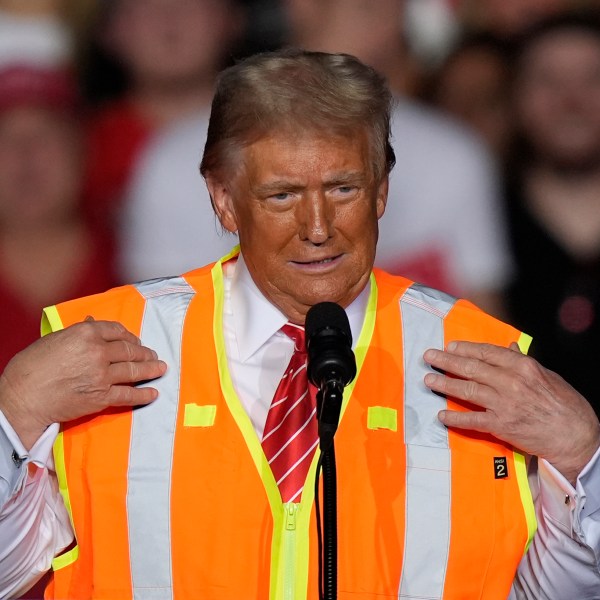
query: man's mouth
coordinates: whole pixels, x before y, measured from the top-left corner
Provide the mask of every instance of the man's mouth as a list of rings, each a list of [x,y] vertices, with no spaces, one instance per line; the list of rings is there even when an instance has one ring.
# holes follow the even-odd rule
[[[296,264],[303,266],[313,266],[326,265],[334,262],[339,259],[342,255],[335,255],[337,256],[327,257],[322,259],[314,260],[292,261]]]

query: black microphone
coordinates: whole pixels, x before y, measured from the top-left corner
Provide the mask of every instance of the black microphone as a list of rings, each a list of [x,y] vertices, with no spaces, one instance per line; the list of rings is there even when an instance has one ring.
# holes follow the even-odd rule
[[[311,307],[307,313],[305,323],[306,342],[308,358],[307,367],[308,379],[320,389],[317,398],[317,412],[320,447],[322,451],[329,449],[338,426],[343,396],[343,388],[353,380],[356,374],[356,362],[352,347],[352,336],[346,312],[338,304],[330,302],[322,302]]]

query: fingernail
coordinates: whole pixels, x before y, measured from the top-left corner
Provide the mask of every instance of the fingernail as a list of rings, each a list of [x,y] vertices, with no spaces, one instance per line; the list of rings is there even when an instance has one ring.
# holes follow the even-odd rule
[[[428,373],[424,378],[424,383],[428,386],[430,386],[434,384],[436,377],[436,375],[431,373]]]
[[[424,354],[424,359],[428,362],[432,361],[435,359],[436,355],[436,350],[432,349],[428,349]]]
[[[453,342],[455,341],[451,342],[447,345],[447,350],[451,351],[455,351],[457,347],[457,342]]]

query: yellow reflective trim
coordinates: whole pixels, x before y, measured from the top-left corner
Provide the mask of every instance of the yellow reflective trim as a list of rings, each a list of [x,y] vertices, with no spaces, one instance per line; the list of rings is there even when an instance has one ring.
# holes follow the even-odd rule
[[[67,482],[66,469],[64,453],[64,441],[63,432],[59,432],[53,447],[53,452],[55,464],[55,468],[58,480],[59,490],[66,508],[69,515],[73,531],[75,531],[72,515],[72,510]],[[67,552],[56,557],[52,562],[52,567],[55,571],[65,567],[76,561],[79,555],[79,548],[77,545]]]
[[[224,256],[216,263],[215,268],[220,265],[221,265],[232,258],[237,257],[240,251],[240,247],[239,244],[236,244],[229,253]],[[213,283],[214,281],[214,275],[213,277]]]
[[[527,354],[532,341],[532,337],[529,335],[525,333],[521,333],[521,334],[517,342],[520,349],[523,354]]]
[[[368,407],[367,422],[367,428],[372,430],[385,429],[397,432],[397,410],[388,407],[378,406],[372,406]]]
[[[527,467],[524,455],[513,450],[513,457],[515,466],[515,470],[521,499],[523,506],[528,532],[528,538],[524,550],[525,555],[533,538],[537,530],[537,522],[534,504],[528,480],[527,471]]]
[[[52,332],[64,329],[64,326],[56,306],[51,306],[43,309],[41,323],[41,335],[44,336]]]
[[[527,467],[524,455],[515,451],[514,450],[513,455],[518,486],[524,510],[528,532],[528,538],[525,546],[524,553],[526,553],[533,538],[537,530],[537,522],[534,505],[528,480],[527,471]],[[532,341],[532,337],[525,333],[521,333],[517,343],[522,353],[527,354]]]
[[[215,264],[211,272],[214,290],[213,333],[221,387],[228,407],[244,438],[256,467],[263,480],[270,501],[272,506],[281,505],[279,491],[251,421],[243,407],[235,391],[228,368],[223,331],[223,298],[224,294],[222,264],[238,253],[234,250]]]
[[[270,594],[272,600],[276,598],[275,593],[279,561],[281,554],[281,540],[277,532],[283,531],[284,521],[283,517],[284,513],[279,490],[255,430],[235,391],[231,378],[227,361],[223,331],[223,304],[224,298],[223,263],[236,256],[239,250],[236,248],[229,254],[218,261],[211,270],[214,294],[213,333],[221,388],[227,405],[245,441],[247,447],[264,486],[271,509],[274,533],[272,547],[272,572]]]
[[[53,447],[53,452],[56,472],[58,481],[59,491],[62,497],[67,511],[69,515],[73,531],[75,531],[72,515],[72,510],[67,482],[65,461],[64,454],[64,444],[63,433],[59,432]],[[56,306],[51,306],[43,309],[41,323],[41,335],[44,336],[50,333],[64,329],[63,323]],[[56,571],[65,567],[76,561],[79,555],[79,547],[77,544],[74,548],[54,558],[52,562],[52,569]]]
[[[340,423],[344,414],[355,385],[360,375],[363,364],[370,345],[375,327],[376,314],[377,310],[378,290],[376,280],[374,274],[370,275],[370,291],[365,314],[363,325],[356,344],[354,350],[357,366],[357,375],[350,385],[345,388],[341,412]]]
[[[184,427],[209,427],[214,425],[216,414],[217,405],[198,405],[193,403],[185,404],[184,411]]]
[[[57,571],[73,563],[78,559],[79,555],[79,546],[75,546],[74,548],[69,551],[54,558],[52,562],[52,570]]]

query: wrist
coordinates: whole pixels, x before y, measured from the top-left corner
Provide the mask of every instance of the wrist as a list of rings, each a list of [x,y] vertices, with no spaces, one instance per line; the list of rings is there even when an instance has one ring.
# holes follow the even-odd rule
[[[580,444],[577,450],[570,452],[566,452],[556,460],[547,460],[558,471],[575,487],[579,475],[595,454],[600,446],[600,422],[596,421],[595,425],[584,443]]]

